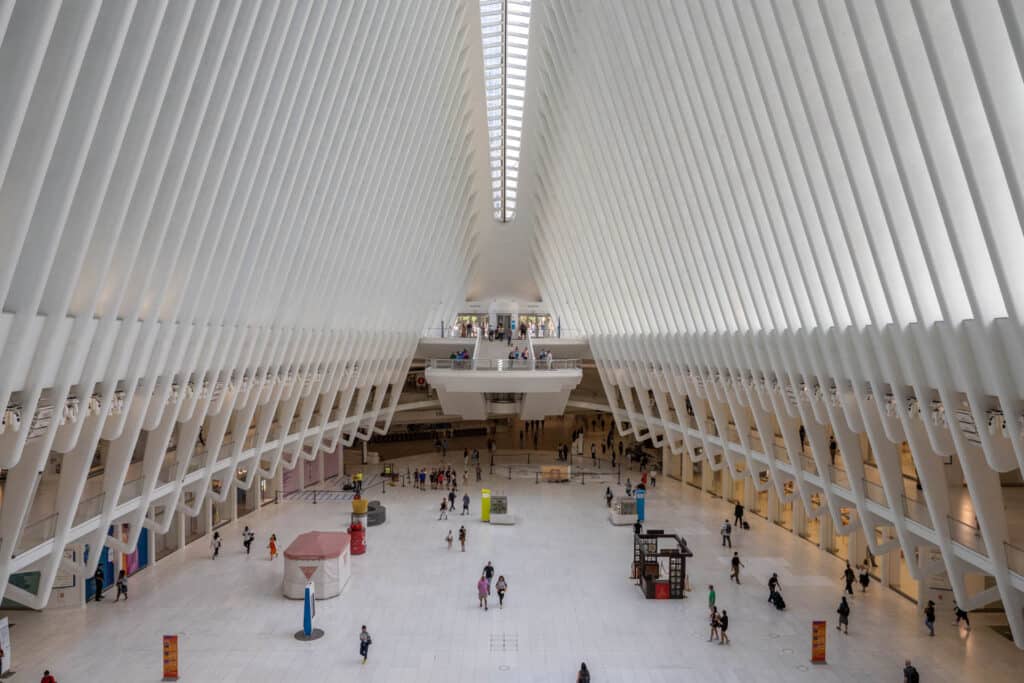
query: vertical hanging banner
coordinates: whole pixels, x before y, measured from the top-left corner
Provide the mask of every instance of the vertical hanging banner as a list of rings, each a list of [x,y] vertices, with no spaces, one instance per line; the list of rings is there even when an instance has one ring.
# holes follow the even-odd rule
[[[826,651],[827,621],[812,621],[812,637],[811,662],[817,664],[822,664],[826,663]]]
[[[174,635],[163,635],[163,681],[177,681],[179,677],[178,666],[178,636]]]

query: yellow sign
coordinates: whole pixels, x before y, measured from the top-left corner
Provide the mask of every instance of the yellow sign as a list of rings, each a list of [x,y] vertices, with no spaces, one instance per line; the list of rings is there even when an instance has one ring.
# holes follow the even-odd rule
[[[165,635],[163,638],[163,681],[177,681],[179,676],[178,669],[178,636],[174,635]]]
[[[812,640],[811,663],[826,663],[826,647],[827,625],[827,621],[812,621]]]
[[[481,521],[490,522],[491,503],[490,496],[490,489],[481,489]]]

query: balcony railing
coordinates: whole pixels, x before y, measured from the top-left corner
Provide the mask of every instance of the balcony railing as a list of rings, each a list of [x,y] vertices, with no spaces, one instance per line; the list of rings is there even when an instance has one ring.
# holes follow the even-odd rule
[[[843,469],[834,466],[830,466],[830,474],[832,483],[850,491],[851,487],[847,472]]]
[[[527,360],[495,359],[432,359],[429,366],[433,369],[458,370],[522,371],[529,371],[564,370],[579,369],[581,365],[581,359],[531,359]]]
[[[813,458],[809,456],[805,455],[801,455],[800,458],[803,471],[813,474],[817,474],[818,473],[816,464]]]
[[[16,556],[34,547],[54,538],[56,531],[58,513],[55,512],[51,514],[25,526],[20,535],[13,554]]]
[[[1019,547],[1009,543],[1004,543],[1007,559],[1007,563],[1010,570],[1020,575],[1024,576],[1024,548]]]
[[[910,519],[931,529],[933,526],[930,514],[926,504],[922,501],[911,498],[905,495],[901,496],[905,516]]]
[[[952,540],[982,555],[988,555],[987,550],[982,536],[979,529],[961,520],[951,517],[947,517],[950,535]]]
[[[883,487],[864,478],[863,483],[866,497],[870,500],[882,506],[888,507],[888,500]]]

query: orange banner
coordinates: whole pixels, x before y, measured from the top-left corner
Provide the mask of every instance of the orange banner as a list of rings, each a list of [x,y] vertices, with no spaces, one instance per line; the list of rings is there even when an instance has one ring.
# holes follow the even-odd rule
[[[163,638],[163,681],[177,681],[179,676],[178,669],[178,637],[175,635],[165,635]]]
[[[826,651],[827,621],[812,621],[812,640],[811,663],[826,663]]]

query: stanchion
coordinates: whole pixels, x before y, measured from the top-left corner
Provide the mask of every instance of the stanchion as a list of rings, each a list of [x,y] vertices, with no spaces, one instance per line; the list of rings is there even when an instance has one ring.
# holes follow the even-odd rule
[[[509,466],[508,469],[508,479],[511,480],[511,466]]]
[[[313,492],[313,503],[314,505],[317,504],[317,492],[315,489]]]
[[[535,475],[535,484],[539,484],[539,472],[536,472]]]

